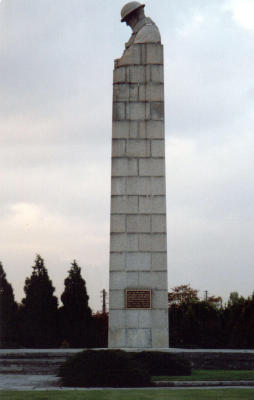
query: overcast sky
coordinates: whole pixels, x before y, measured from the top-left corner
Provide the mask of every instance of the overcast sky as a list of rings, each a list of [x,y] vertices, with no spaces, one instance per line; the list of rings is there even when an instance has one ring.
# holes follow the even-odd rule
[[[87,284],[90,304],[94,311],[101,308],[100,291],[108,286],[111,131],[113,59],[120,57],[131,32],[129,27],[120,23],[120,11],[125,2],[120,0],[1,0],[0,5],[0,257],[18,302],[23,296],[24,279],[31,275],[34,258],[38,252],[44,259],[58,296],[62,293],[64,280],[74,257],[78,261]],[[181,284],[189,284],[200,291],[201,297],[206,289],[210,295],[222,295],[225,301],[232,290],[246,296],[251,295],[254,289],[254,6],[254,0],[146,0],[146,12],[157,24],[161,32],[165,62],[166,156],[169,288]]]

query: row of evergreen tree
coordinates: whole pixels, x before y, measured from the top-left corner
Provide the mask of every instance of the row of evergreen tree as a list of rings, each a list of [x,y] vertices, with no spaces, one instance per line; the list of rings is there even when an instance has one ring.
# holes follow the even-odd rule
[[[254,349],[254,294],[246,298],[239,295],[236,291],[231,293],[227,302],[223,305],[221,297],[207,296],[203,299],[199,298],[197,290],[193,289],[188,285],[182,285],[175,288],[169,294],[169,314],[170,336],[170,347],[205,348]]]
[[[25,295],[20,304],[16,303],[11,285],[7,280],[2,264],[0,262],[0,347],[50,348],[63,347],[75,347],[79,348],[96,346],[97,347],[106,346],[105,340],[107,340],[107,315],[98,313],[93,315],[88,303],[89,299],[86,287],[86,283],[81,274],[81,269],[75,260],[73,262],[64,283],[64,290],[61,296],[62,306],[58,307],[58,300],[54,293],[55,289],[50,279],[42,257],[37,254],[31,276],[25,280],[25,284],[24,289]]]
[[[47,269],[41,256],[37,254],[31,276],[25,280],[24,292],[25,296],[19,305],[15,301],[12,286],[7,280],[2,264],[0,262],[0,347],[50,348],[63,347],[81,348],[88,347],[107,347],[108,314],[104,312],[93,315],[88,303],[89,299],[86,288],[86,283],[81,274],[81,269],[74,259],[64,283],[64,290],[61,296],[62,306],[58,306],[58,298],[53,294],[55,290],[49,277]],[[169,304],[169,347],[210,348],[254,348],[254,295],[244,298],[236,292],[232,292],[227,303],[223,304],[221,297],[208,296],[207,292],[204,299],[199,298],[197,290],[193,289],[188,285],[182,285],[172,289],[168,294]]]

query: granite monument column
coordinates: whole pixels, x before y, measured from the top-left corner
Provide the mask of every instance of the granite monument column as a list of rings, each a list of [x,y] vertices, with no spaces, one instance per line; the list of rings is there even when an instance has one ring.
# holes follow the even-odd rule
[[[109,309],[109,348],[168,348],[168,325],[166,223],[165,158],[164,129],[164,89],[163,66],[163,49],[158,28],[150,18],[145,17],[143,5],[137,2],[126,3],[122,10],[122,22],[126,22],[132,29],[133,33],[121,58],[115,61],[113,91],[112,167],[111,194],[110,276]]]

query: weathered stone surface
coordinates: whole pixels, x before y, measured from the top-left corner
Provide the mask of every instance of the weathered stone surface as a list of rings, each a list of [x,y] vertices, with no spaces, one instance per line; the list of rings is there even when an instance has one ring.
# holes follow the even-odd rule
[[[139,212],[144,213],[148,213],[155,214],[160,213],[158,214],[166,213],[166,207],[165,196],[158,196],[158,194],[157,194],[153,196],[152,195],[142,196],[139,197]]]
[[[162,121],[158,121],[148,120],[146,121],[140,122],[140,138],[155,139],[163,139],[164,137],[164,122]]]
[[[129,120],[140,120],[142,121],[146,119],[146,103],[144,102],[131,102],[127,104],[127,108],[126,115]]]
[[[152,328],[152,319],[150,310],[126,310],[126,326],[129,328]]]
[[[164,81],[163,66],[161,65],[152,65],[151,68],[151,80],[154,82],[163,83]]]
[[[123,189],[121,193],[121,194],[138,195],[164,195],[165,191],[165,182],[164,178],[158,177],[129,177],[127,181],[126,182],[126,191],[125,193]],[[119,192],[121,189],[119,185],[119,187]],[[119,184],[120,186],[120,181]]]
[[[151,23],[150,23],[146,25],[145,25],[137,32],[134,43],[160,43],[161,41],[161,39],[159,31],[155,24]]]
[[[127,277],[126,282],[126,288],[137,289],[139,288],[139,274],[138,272],[134,272],[130,271],[132,272],[128,272],[126,276]],[[130,311],[132,311],[131,309]]]
[[[138,235],[136,234],[115,233],[111,233],[111,251],[115,252],[120,251],[120,252],[125,251],[137,251],[138,249]]]
[[[109,316],[109,336],[108,347],[111,348],[122,348],[126,347],[126,329],[124,328],[112,327],[111,329],[111,323],[110,314]]]
[[[126,69],[127,75],[127,81],[131,83],[144,83],[146,80],[146,71],[145,66],[141,65],[142,66],[131,66]]]
[[[164,159],[154,159],[148,158],[150,159],[145,159],[139,160],[139,175],[142,176],[149,176],[153,177],[157,176],[160,177],[164,177],[165,175],[165,164]]]
[[[167,254],[166,252],[163,252],[159,253],[154,253],[151,255],[152,259],[152,270],[155,271],[163,271],[167,270]]]
[[[136,328],[127,328],[126,331],[126,347],[132,348],[139,347],[144,348],[153,346],[152,345],[152,336],[151,329],[147,328],[148,329],[142,328],[144,329]]]
[[[110,270],[113,271],[125,271],[125,254],[124,252],[120,253],[119,252],[115,253],[111,252],[110,255]]]
[[[110,271],[110,281],[111,285],[110,292],[111,294],[111,291],[120,290],[124,290],[126,286],[126,271],[118,272],[120,271]]]
[[[140,234],[139,237],[139,245],[138,243],[139,250],[144,251],[150,251],[154,252],[159,251],[159,252],[164,251],[166,251],[166,235],[164,234]]]
[[[151,144],[152,148],[151,153],[152,151],[152,157],[164,157],[165,155],[165,145],[163,140],[152,140]]]
[[[163,120],[164,118],[164,104],[163,102],[155,101],[151,103],[151,119],[154,120]],[[122,116],[123,114],[124,116],[124,112],[122,109],[121,103],[117,103],[119,104],[119,110],[117,114],[118,117],[119,115],[119,119],[123,119]]]
[[[112,128],[112,138],[115,139],[128,139],[129,137],[129,133],[130,127],[128,121],[113,121]],[[116,140],[115,143],[117,143]]]
[[[112,143],[112,157],[121,157],[125,156],[126,152],[126,141],[124,140],[113,140]]]
[[[140,286],[141,288],[144,287],[151,288],[149,289],[167,290],[167,271],[163,272],[157,271],[155,272],[140,272],[138,277]],[[152,300],[153,302],[153,297]]]
[[[125,300],[124,291],[122,290],[112,290],[110,291],[109,302],[109,306],[111,310],[115,310],[123,309],[125,306]]]
[[[129,138],[138,138],[139,134],[139,122],[137,121],[129,121]]]
[[[126,327],[126,323],[125,312],[121,312],[118,310],[112,310],[110,314],[110,324],[111,328],[124,328]]]
[[[139,310],[139,314],[138,327],[141,328],[151,328],[153,327],[152,316],[151,311],[149,310]]]
[[[113,100],[116,101],[128,101],[129,99],[129,95],[130,89],[129,85],[125,83],[126,84],[118,84],[114,86],[113,95]]]
[[[127,49],[124,55],[124,56],[119,59],[118,64],[120,66],[129,65],[133,65],[140,64],[141,62],[141,51],[140,46],[134,46],[134,47]]]
[[[131,196],[125,195],[123,196],[112,196],[111,199],[111,212],[112,214],[121,213],[130,214],[137,213],[138,211],[138,205],[139,201],[138,196]]]
[[[136,194],[134,193],[127,193],[126,188],[127,177],[113,177],[112,175],[111,186],[111,191],[112,195],[121,195],[132,194]]]
[[[146,215],[128,215],[127,218],[127,232],[138,233],[146,232],[150,232],[151,223],[151,219],[150,216]]]
[[[153,290],[153,302],[152,304],[153,308],[158,309],[163,309],[165,306],[165,304],[168,300],[168,295],[166,291],[164,290]]]
[[[152,224],[151,229],[153,233],[158,233],[162,232],[166,233],[166,216],[164,215],[153,215],[152,218]]]
[[[150,43],[148,43],[147,46],[147,52],[146,63],[149,64],[163,64],[163,49],[162,45]]]
[[[139,310],[126,310],[126,326],[129,328],[136,328],[138,327],[139,319]]]
[[[111,217],[111,224],[110,228],[112,233],[116,233],[125,232],[126,228],[126,216],[124,215],[112,214]]]
[[[112,161],[112,176],[137,176],[138,174],[138,161],[135,159],[125,158],[127,159],[119,158],[113,158]]]
[[[136,101],[136,103],[139,99],[139,94],[140,86],[137,84],[130,84],[129,87],[129,101]]]
[[[123,68],[116,68],[114,71],[114,82],[118,83],[123,82],[125,82],[126,78],[126,71],[125,67],[121,67]]]
[[[119,120],[125,120],[125,103],[123,102],[115,102],[113,105],[113,116],[114,120],[118,121]],[[155,117],[154,119],[156,119]]]
[[[168,333],[168,327],[164,328],[160,327],[161,328],[157,328],[155,327],[152,331],[152,347],[155,348],[167,348],[168,346],[168,339],[167,341]]]
[[[150,157],[151,151],[151,145],[150,141],[146,140],[129,140],[127,143],[127,150],[126,150],[129,157]]]
[[[153,326],[157,326],[158,327],[167,329],[168,327],[168,310],[162,309],[154,309],[156,310],[152,310],[152,322]]]
[[[145,252],[142,253],[139,252],[135,253],[127,253],[126,264],[126,270],[129,271],[150,271],[151,269],[151,253],[149,252],[145,253]]]
[[[153,83],[149,83],[145,85],[140,85],[139,92],[139,100],[142,101],[150,101],[159,102],[163,101],[164,95],[164,89],[163,84]]]

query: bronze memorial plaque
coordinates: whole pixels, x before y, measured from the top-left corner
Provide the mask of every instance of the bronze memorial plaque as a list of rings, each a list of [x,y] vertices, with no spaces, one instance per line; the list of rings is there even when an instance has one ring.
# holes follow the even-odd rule
[[[151,309],[151,290],[149,289],[127,289],[126,292],[126,308],[129,309]]]

